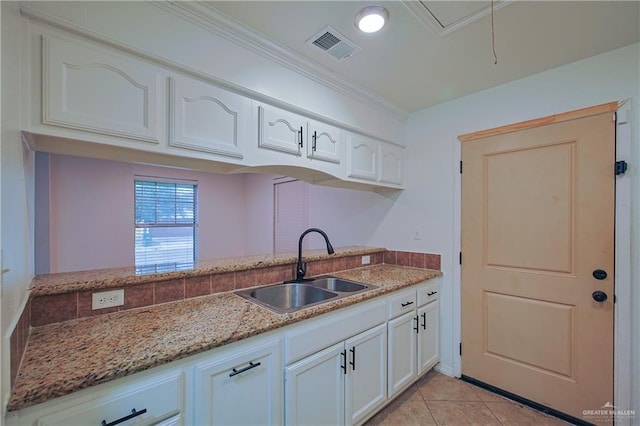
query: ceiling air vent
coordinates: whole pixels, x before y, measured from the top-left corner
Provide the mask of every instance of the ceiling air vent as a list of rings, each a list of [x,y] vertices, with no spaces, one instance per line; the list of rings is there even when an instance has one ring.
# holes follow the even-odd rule
[[[333,28],[328,26],[307,40],[306,44],[314,46],[324,51],[339,60],[342,60],[350,57],[359,52],[361,48],[338,32]]]

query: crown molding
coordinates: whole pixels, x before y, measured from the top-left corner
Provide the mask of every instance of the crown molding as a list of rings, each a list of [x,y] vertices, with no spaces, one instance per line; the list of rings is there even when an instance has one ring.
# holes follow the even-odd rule
[[[308,78],[332,90],[349,97],[363,104],[390,115],[399,120],[403,121],[407,119],[409,113],[397,105],[382,98],[366,89],[353,84],[337,76],[330,70],[256,31],[240,23],[212,6],[200,1],[152,1],[151,4],[201,27],[221,37]]]

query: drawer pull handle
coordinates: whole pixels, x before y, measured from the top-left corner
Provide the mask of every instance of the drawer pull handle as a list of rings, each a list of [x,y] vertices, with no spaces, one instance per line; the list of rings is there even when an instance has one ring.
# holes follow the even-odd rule
[[[403,308],[407,306],[411,305],[415,302],[411,301],[408,301],[410,302],[401,303],[401,307],[403,307]]]
[[[353,347],[350,349],[351,355],[351,360],[349,363],[352,367],[353,372],[354,371],[356,370],[355,359],[355,347]]]
[[[254,363],[250,361],[249,365],[245,367],[238,370],[235,368],[233,368],[231,373],[229,373],[229,377],[232,377],[236,375],[244,372],[259,366],[262,364],[260,362]]]
[[[299,147],[302,148],[303,146],[303,128],[301,125],[299,133]]]
[[[431,296],[437,294],[437,291],[432,291],[434,292],[428,292],[428,294],[426,295]]]
[[[143,414],[147,412],[146,408],[139,411],[138,410],[137,412],[135,408],[131,410],[131,414],[128,415],[109,423],[108,424],[106,420],[102,420],[101,425],[102,426],[114,426],[136,417]]]

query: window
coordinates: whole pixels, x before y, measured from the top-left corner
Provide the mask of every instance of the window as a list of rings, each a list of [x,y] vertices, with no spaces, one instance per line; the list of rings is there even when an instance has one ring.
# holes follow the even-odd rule
[[[191,181],[182,183],[152,180],[135,179],[135,265],[138,273],[149,273],[188,269],[192,269],[197,258],[197,185]]]

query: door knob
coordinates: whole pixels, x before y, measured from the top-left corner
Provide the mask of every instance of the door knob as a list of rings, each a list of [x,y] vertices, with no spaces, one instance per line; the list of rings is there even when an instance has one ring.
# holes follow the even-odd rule
[[[599,269],[597,269],[592,272],[593,277],[599,280],[603,280],[607,278],[607,272],[603,270]]]
[[[598,302],[602,302],[606,301],[608,297],[606,293],[602,291],[594,291],[592,294],[593,299]]]

